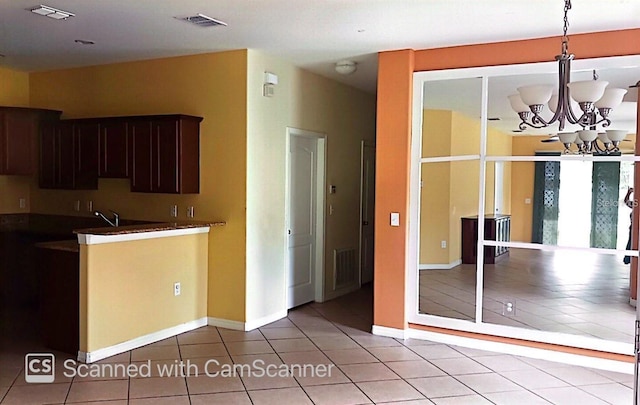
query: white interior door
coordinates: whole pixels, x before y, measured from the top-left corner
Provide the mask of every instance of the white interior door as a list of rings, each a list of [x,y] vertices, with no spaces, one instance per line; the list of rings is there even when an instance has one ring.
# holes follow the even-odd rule
[[[289,200],[288,259],[289,263],[288,280],[288,309],[315,300],[316,262],[317,247],[316,243],[317,219],[318,139],[291,135],[289,146],[289,177]]]
[[[362,147],[362,156],[361,193],[361,216],[360,251],[360,262],[361,276],[360,280],[361,284],[367,283],[373,281],[374,259],[374,215],[375,193],[375,147],[368,145],[363,140]]]

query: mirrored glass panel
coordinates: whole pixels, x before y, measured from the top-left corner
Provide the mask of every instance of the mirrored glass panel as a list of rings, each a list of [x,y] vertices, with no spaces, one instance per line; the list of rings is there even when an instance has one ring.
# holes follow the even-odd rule
[[[484,267],[483,296],[483,322],[551,332],[559,332],[632,344],[635,315],[635,308],[629,304],[629,265],[624,264],[622,255],[610,255],[582,251],[562,250],[551,252],[528,249],[510,249],[504,259]]]
[[[423,163],[421,167],[422,184],[421,197],[419,273],[419,313],[459,319],[475,320],[475,267],[476,255],[478,199],[480,172],[480,160]]]
[[[480,133],[481,99],[482,82],[480,78],[466,78],[425,82],[423,97],[423,118],[422,157],[438,157],[468,155],[476,155],[480,153]]]
[[[531,86],[548,86],[550,99],[542,105],[539,115],[543,121],[550,122],[558,106],[557,96],[558,92],[558,82],[557,71],[554,67],[552,72],[546,73],[493,76],[488,79],[487,156],[533,156],[535,152],[540,150],[564,152],[566,148],[563,142],[568,141],[569,151],[577,152],[579,140],[570,135],[583,128],[566,120],[562,129],[557,121],[547,126],[532,122],[533,115],[529,106],[523,100],[524,88]],[[607,114],[606,118],[611,120],[610,126],[606,127],[600,123],[593,128],[602,133],[609,129],[623,132],[612,135],[612,139],[623,139],[616,145],[604,138],[598,137],[596,143],[599,150],[611,152],[620,150],[631,151],[635,140],[637,110],[636,106],[637,96],[635,90],[629,90],[629,86],[637,82],[638,74],[637,68],[617,67],[598,68],[594,65],[595,71],[591,69],[578,70],[573,68],[571,82],[594,80],[594,71],[599,80],[609,82],[605,89],[620,96],[609,105],[615,105]],[[575,100],[571,99],[570,104],[575,117],[580,117],[583,112],[580,106]],[[515,109],[525,110],[528,117],[525,121],[533,125],[522,124],[521,116]],[[604,118],[599,112],[596,120],[599,122]],[[514,137],[512,145],[506,138]],[[561,140],[559,133],[564,134]]]
[[[586,161],[581,159],[564,159],[560,161],[517,162],[487,162],[485,196],[486,211],[510,216],[510,241],[572,247],[616,249],[625,249],[628,242],[631,210],[624,201],[629,189],[633,184],[633,162]],[[627,200],[632,202],[633,194]]]

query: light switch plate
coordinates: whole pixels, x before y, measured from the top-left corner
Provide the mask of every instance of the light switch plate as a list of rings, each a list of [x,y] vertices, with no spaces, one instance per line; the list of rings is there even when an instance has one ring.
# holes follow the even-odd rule
[[[400,218],[399,213],[392,212],[390,216],[390,225],[393,226],[397,227],[400,226]]]

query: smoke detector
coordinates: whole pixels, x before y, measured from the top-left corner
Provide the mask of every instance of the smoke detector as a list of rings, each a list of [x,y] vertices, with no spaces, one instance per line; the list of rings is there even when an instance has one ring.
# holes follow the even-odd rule
[[[348,60],[344,60],[336,63],[335,68],[336,72],[340,74],[346,75],[354,73],[357,69],[357,63],[353,61]]]
[[[227,26],[227,23],[224,22],[211,17],[209,17],[203,14],[196,14],[198,15],[183,17],[174,17],[177,19],[191,23],[200,27],[208,27],[223,26]]]

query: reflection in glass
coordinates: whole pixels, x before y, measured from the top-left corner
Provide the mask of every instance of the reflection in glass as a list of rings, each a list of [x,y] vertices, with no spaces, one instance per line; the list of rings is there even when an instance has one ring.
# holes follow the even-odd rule
[[[483,322],[546,331],[559,332],[629,343],[633,343],[633,333],[635,310],[629,303],[629,267],[623,263],[622,255],[607,255],[588,252],[563,250],[551,252],[511,248],[508,259],[484,267]],[[467,286],[468,290],[476,288],[474,283]],[[512,311],[508,311],[508,304],[512,304]]]
[[[423,116],[422,157],[437,157],[467,155],[476,155],[480,153],[480,114],[482,82],[480,78],[469,78],[426,82],[424,86],[423,107]]]
[[[421,195],[420,238],[420,295],[419,312],[428,314],[462,319],[473,320],[475,315],[475,290],[461,291],[457,285],[475,284],[475,265],[460,265],[463,246],[463,236],[461,232],[462,217],[477,216],[480,165],[479,160],[423,163],[421,167],[422,186]]]
[[[511,213],[511,240],[517,242],[530,242],[551,245],[590,248],[624,249],[628,238],[631,211],[623,202],[627,190],[633,183],[633,162],[594,162],[574,160],[557,162],[553,161],[531,162],[509,162],[511,179],[509,203],[503,203],[506,208],[503,213]],[[486,205],[490,209],[495,186],[491,182],[490,174],[494,162],[487,162]]]

